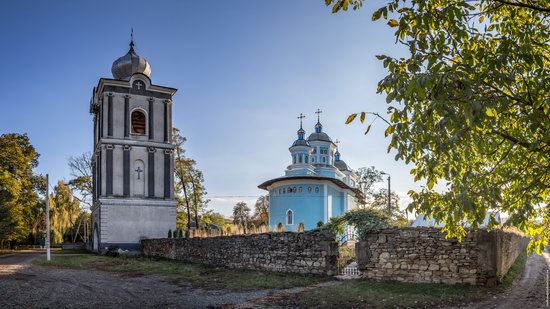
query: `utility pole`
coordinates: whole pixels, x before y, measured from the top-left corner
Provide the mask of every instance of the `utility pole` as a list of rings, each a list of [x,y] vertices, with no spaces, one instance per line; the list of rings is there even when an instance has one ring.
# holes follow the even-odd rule
[[[391,177],[388,173],[388,215],[391,215]]]
[[[388,198],[387,211],[388,215],[391,215],[391,177],[389,173],[384,172],[379,173],[382,175],[386,175],[388,176],[387,181],[388,179]]]
[[[49,201],[49,176],[50,175],[46,174],[46,237],[45,242],[47,254],[47,261],[51,261],[50,242],[50,222]]]

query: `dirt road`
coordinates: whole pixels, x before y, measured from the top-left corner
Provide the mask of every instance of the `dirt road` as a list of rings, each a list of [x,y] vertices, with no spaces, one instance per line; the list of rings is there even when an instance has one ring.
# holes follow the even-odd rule
[[[520,280],[514,284],[505,292],[497,295],[488,297],[488,299],[467,308],[485,308],[514,309],[522,308],[523,309],[547,309],[547,296],[548,274],[550,271],[550,253],[546,250],[541,257],[535,254],[527,258],[525,269]]]
[[[238,292],[222,290],[208,290],[193,288],[180,283],[176,284],[167,277],[154,275],[127,276],[110,272],[77,270],[42,267],[30,264],[32,259],[43,253],[35,252],[27,252],[0,258],[0,308],[99,308],[176,307],[195,308],[214,307],[242,303],[253,299],[265,297],[270,294],[273,290],[263,290],[244,292]]]

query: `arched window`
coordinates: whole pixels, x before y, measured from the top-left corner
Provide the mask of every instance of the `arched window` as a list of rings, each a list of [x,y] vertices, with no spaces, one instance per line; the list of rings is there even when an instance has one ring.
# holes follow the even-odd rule
[[[306,164],[309,163],[308,160],[309,156],[306,155],[305,158],[305,162]]]
[[[287,209],[286,218],[286,224],[289,225],[293,225],[294,218],[293,211],[289,209],[288,211]]]
[[[131,114],[131,123],[132,133],[135,134],[146,134],[146,118],[145,113],[139,110],[133,110]]]

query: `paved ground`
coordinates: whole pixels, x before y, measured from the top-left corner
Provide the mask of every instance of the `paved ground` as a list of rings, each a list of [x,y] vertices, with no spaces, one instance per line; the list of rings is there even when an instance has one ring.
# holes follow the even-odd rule
[[[7,257],[0,257],[0,308],[99,308],[178,307],[193,308],[216,307],[240,303],[267,296],[275,291],[269,290],[263,290],[248,292],[236,292],[221,290],[204,290],[170,282],[170,278],[156,275],[125,276],[121,274],[99,271],[92,272],[83,270],[75,270],[43,267],[30,264],[32,259],[43,253],[34,251],[21,253]]]

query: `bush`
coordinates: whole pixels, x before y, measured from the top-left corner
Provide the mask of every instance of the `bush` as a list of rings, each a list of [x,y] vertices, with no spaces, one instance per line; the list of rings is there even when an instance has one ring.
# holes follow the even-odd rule
[[[297,232],[304,232],[305,228],[305,227],[303,222],[300,222],[297,229]]]
[[[318,221],[317,224],[317,228],[320,228],[324,226],[324,222],[322,221]]]
[[[172,238],[172,231],[171,228],[168,232],[168,238]]]
[[[282,222],[279,222],[277,226],[277,231],[280,232],[284,232],[285,230],[285,228]]]
[[[344,234],[345,226],[347,224],[354,226],[360,239],[364,239],[368,233],[389,227],[390,225],[390,219],[386,213],[375,209],[357,209],[348,212],[341,216],[331,218],[329,223],[322,227],[329,230],[334,235],[340,235]]]

